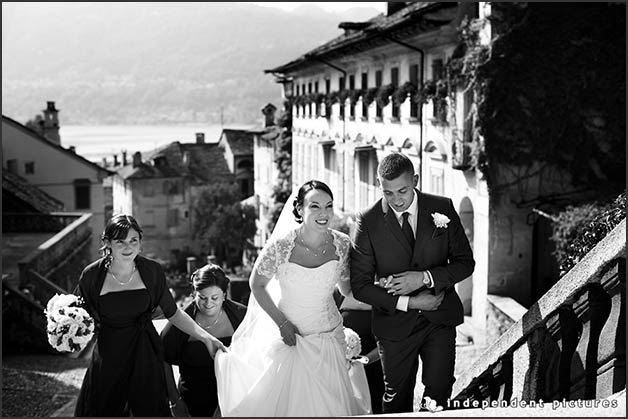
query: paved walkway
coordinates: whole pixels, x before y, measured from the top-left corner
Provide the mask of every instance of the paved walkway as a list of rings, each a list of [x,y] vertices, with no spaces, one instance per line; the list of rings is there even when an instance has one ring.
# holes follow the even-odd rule
[[[60,356],[45,356],[41,357],[17,357],[6,363],[11,368],[17,368],[22,376],[9,383],[5,382],[3,386],[3,400],[5,394],[14,393],[16,398],[27,397],[28,387],[21,392],[19,381],[23,381],[25,375],[32,374],[38,377],[49,376],[54,384],[48,388],[53,393],[41,398],[49,401],[41,407],[31,406],[31,411],[25,410],[23,415],[10,415],[14,416],[36,416],[69,417],[73,416],[77,396],[88,361],[87,358],[83,360]],[[467,365],[480,355],[483,348],[478,348],[473,345],[469,345],[464,333],[459,333],[457,351],[457,374]],[[165,325],[167,320],[153,320],[158,333]],[[417,401],[422,394],[423,389],[419,379],[415,394]],[[179,375],[176,365],[174,366],[175,380]],[[417,374],[420,378],[421,369]],[[5,372],[3,364],[3,374]]]
[[[80,359],[63,356],[17,356],[3,358],[3,399],[2,416],[31,416],[69,417],[73,416],[77,396],[88,362],[86,358]],[[414,412],[386,416],[409,417],[426,416],[435,417],[498,417],[502,416],[565,417],[626,417],[626,395],[625,390],[604,403],[591,401],[585,402],[569,402],[565,404],[544,403],[543,405],[527,406],[512,404],[500,407],[476,408],[472,406],[462,406],[458,409],[435,413],[427,412]],[[473,345],[464,345],[464,335],[458,338],[457,355],[457,365],[461,370],[480,355],[483,348],[478,348]],[[166,320],[155,320],[155,325],[158,331],[165,325]],[[415,392],[417,399],[422,395],[422,388],[419,383]]]
[[[19,355],[9,356],[3,355],[2,366],[2,417],[45,417],[54,416],[57,411],[67,405],[74,402],[88,364],[88,360],[73,358],[61,355]],[[72,417],[73,409],[68,415]]]

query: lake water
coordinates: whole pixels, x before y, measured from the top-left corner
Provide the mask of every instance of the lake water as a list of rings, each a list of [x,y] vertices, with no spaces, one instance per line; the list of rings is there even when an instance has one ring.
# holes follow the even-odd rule
[[[117,154],[120,161],[122,150],[126,150],[129,160],[136,151],[147,152],[176,141],[183,143],[194,143],[196,139],[196,133],[201,132],[205,133],[205,143],[211,143],[218,142],[223,128],[219,125],[198,125],[125,125],[77,126],[60,126],[61,143],[62,147],[76,146],[76,153],[93,162],[101,163],[104,156],[109,162],[113,162],[113,155]],[[243,126],[224,126],[224,128],[241,129],[250,129],[254,126]]]

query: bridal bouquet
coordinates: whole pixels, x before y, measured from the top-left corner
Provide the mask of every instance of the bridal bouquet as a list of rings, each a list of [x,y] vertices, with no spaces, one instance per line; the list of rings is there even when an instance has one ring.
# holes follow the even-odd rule
[[[93,336],[95,327],[93,318],[88,313],[85,309],[81,307],[83,302],[81,298],[77,296],[69,294],[55,294],[48,302],[45,311],[47,319],[47,329],[48,341],[53,348],[60,352],[74,352],[83,350],[86,346]]]
[[[350,361],[360,356],[361,350],[361,341],[359,335],[353,330],[349,328],[344,327],[343,329],[345,337],[346,344],[346,348],[345,353],[346,359]]]

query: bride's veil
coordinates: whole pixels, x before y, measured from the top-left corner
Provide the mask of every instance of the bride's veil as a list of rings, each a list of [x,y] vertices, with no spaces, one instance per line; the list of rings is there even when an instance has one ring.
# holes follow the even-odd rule
[[[281,338],[278,327],[266,312],[260,307],[252,292],[249,298],[246,314],[242,322],[234,332],[228,354],[218,350],[215,359],[215,369],[220,409],[223,416],[228,416],[260,377],[265,368],[265,355],[271,344]],[[300,225],[294,219],[292,212],[293,193],[287,201],[269,240],[270,242],[284,236]],[[280,301],[281,293],[278,281],[273,277],[267,285],[266,289],[276,305]],[[261,259],[259,256],[252,270],[256,270]]]

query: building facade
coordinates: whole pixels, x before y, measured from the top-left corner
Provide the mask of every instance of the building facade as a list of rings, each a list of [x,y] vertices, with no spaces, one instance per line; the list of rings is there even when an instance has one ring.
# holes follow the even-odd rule
[[[2,120],[2,136],[3,168],[25,179],[31,184],[63,203],[64,210],[68,212],[83,212],[92,214],[90,223],[94,239],[91,246],[91,254],[97,259],[100,245],[99,237],[103,230],[106,222],[105,215],[105,196],[103,184],[104,179],[113,173],[91,162],[74,152],[73,148],[67,149],[14,120],[3,115]]]
[[[206,143],[204,133],[196,133],[196,143],[181,143],[177,141],[143,155],[138,151],[132,156],[132,160],[118,169],[112,181],[113,212],[131,214],[137,218],[144,231],[143,253],[169,265],[182,264],[186,255],[200,255],[202,246],[194,236],[194,206],[197,198],[202,190],[212,184],[221,183],[238,183],[243,195],[252,192],[253,184],[253,133],[243,134],[238,130],[224,130],[219,142]]]
[[[439,80],[445,77],[445,65],[458,45],[457,29],[464,18],[477,18],[485,9],[477,3],[450,3],[390,2],[387,14],[378,16],[366,22],[347,22],[339,24],[344,34],[288,63],[266,71],[274,75],[292,95],[293,131],[293,191],[312,177],[324,181],[334,190],[336,210],[350,219],[358,212],[380,198],[376,177],[376,167],[383,157],[392,152],[402,152],[411,159],[419,176],[419,189],[426,192],[450,197],[459,213],[474,252],[476,267],[473,276],[456,285],[462,300],[466,314],[478,330],[484,330],[491,251],[489,244],[490,225],[489,198],[485,183],[476,169],[465,164],[465,158],[456,147],[469,133],[470,125],[465,122],[471,103],[462,90],[446,96],[433,95],[433,100],[424,101],[416,100],[417,88],[430,85],[437,89]]]

